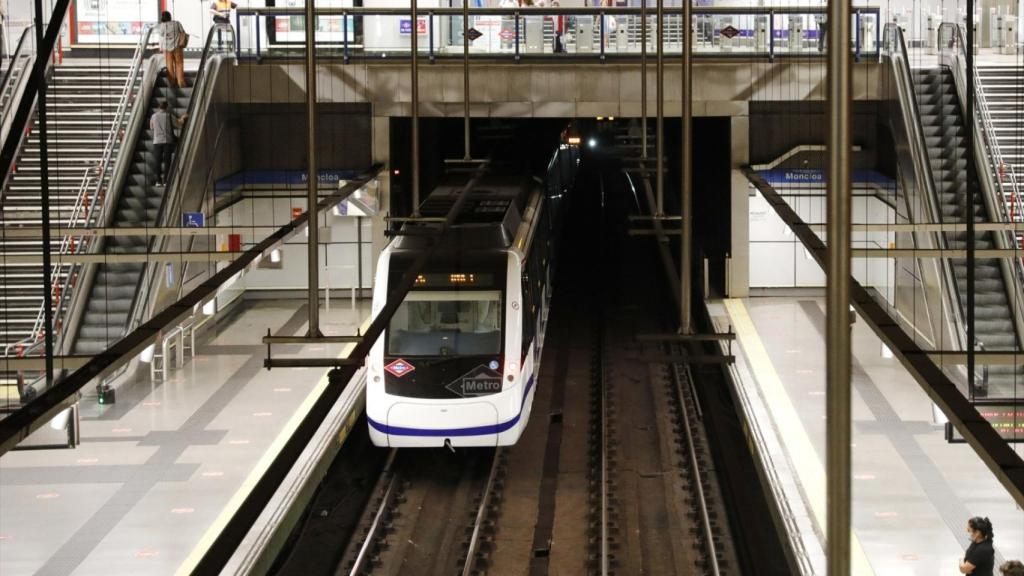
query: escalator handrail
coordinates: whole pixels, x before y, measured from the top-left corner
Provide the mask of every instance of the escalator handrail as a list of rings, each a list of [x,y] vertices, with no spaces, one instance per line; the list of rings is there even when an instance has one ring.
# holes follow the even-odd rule
[[[941,213],[934,200],[938,198],[938,189],[928,162],[927,146],[922,127],[920,109],[915,90],[915,85],[910,69],[910,61],[902,28],[894,23],[888,23],[884,29],[883,44],[905,86],[905,98],[909,103],[911,118],[905,118],[905,124],[910,133],[911,154],[915,165],[915,173],[919,182],[924,187],[932,222],[942,222]],[[960,341],[960,346],[965,349],[966,337],[965,323],[962,312],[961,300],[949,258],[940,258],[942,275],[946,289],[946,297],[950,299],[949,309],[956,327],[953,332]],[[945,238],[942,233],[934,233],[936,245],[942,247],[946,246]],[[907,111],[907,101],[900,108]]]
[[[9,59],[10,64],[4,73],[2,80],[0,80],[0,109],[2,109],[2,116],[0,116],[0,125],[5,123],[11,109],[10,100],[13,96],[15,89],[13,82],[13,72],[16,67],[18,62],[23,58],[30,58],[29,53],[22,54],[22,50],[26,48],[26,39],[35,36],[29,33],[35,30],[31,27],[26,27],[23,31],[16,46],[16,49]],[[21,69],[23,71],[27,66]],[[22,74],[19,72],[19,78]]]

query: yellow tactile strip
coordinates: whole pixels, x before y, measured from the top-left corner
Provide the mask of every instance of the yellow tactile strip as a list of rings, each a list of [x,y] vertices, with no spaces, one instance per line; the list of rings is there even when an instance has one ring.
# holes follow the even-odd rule
[[[771,411],[774,424],[784,442],[786,452],[798,476],[810,508],[818,525],[823,528],[826,524],[826,476],[824,467],[817,456],[809,437],[789,396],[762,342],[742,300],[738,299],[726,299],[724,303],[748,364]],[[851,531],[851,550],[852,574],[859,576],[871,576],[875,574],[855,533]]]

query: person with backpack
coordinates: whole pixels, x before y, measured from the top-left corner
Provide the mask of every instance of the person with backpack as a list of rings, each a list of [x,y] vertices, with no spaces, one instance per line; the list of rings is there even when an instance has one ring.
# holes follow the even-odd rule
[[[170,12],[164,11],[161,16],[157,31],[159,38],[160,50],[164,53],[166,65],[168,81],[172,87],[186,87],[183,58],[183,51],[188,42],[188,36],[180,22],[173,20]]]

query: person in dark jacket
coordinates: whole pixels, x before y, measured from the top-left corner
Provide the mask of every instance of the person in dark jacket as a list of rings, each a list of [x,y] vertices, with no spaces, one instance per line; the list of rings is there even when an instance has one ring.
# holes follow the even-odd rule
[[[967,521],[967,529],[971,542],[959,567],[961,573],[976,576],[993,576],[994,564],[993,532],[991,523],[988,518],[974,517]]]

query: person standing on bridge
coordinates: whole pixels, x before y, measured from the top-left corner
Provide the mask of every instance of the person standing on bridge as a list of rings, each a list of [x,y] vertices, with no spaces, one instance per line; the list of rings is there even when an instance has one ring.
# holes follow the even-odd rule
[[[188,36],[180,22],[173,20],[170,12],[166,11],[161,13],[160,23],[157,30],[159,37],[160,48],[165,57],[168,81],[172,87],[186,87],[183,59],[183,51],[188,42]]]
[[[217,35],[218,49],[223,48],[222,27],[226,26],[230,27],[231,22],[230,19],[231,11],[237,8],[237,4],[230,0],[213,0],[210,4],[210,11],[213,17],[213,21],[217,28]]]
[[[994,564],[993,532],[991,523],[988,518],[974,517],[967,521],[967,531],[971,542],[962,561],[960,562],[959,569],[962,574],[968,574],[974,576],[993,576]]]

